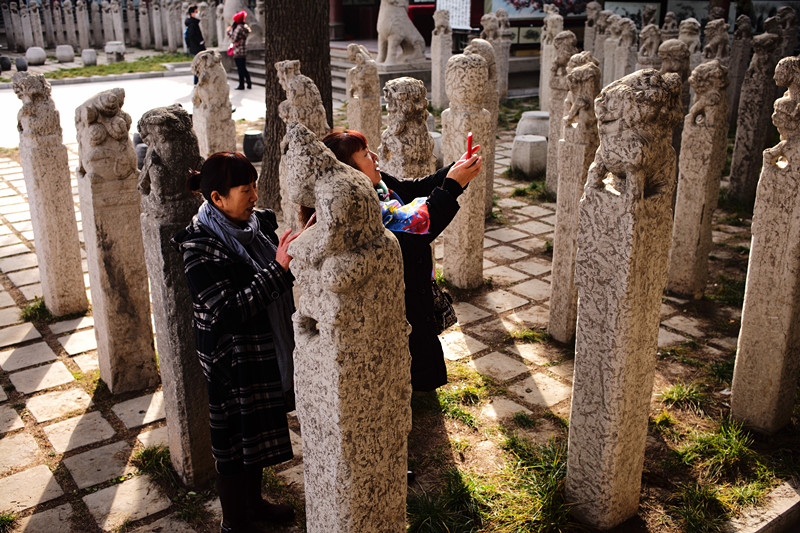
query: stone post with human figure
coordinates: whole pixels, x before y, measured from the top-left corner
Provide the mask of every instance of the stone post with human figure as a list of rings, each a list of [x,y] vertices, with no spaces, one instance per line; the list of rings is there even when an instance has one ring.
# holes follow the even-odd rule
[[[587,19],[584,26],[583,43],[583,50],[592,52],[594,55],[595,49],[596,23],[600,12],[602,9],[602,5],[594,0],[586,4],[586,17]]]
[[[570,419],[565,495],[577,520],[600,529],[611,529],[638,513],[645,448],[656,361],[661,299],[667,277],[667,265],[672,225],[672,205],[675,182],[675,158],[670,133],[680,118],[680,77],[651,69],[637,71],[605,87],[595,103],[601,143],[589,171],[580,208],[575,278],[579,296],[572,401]]]

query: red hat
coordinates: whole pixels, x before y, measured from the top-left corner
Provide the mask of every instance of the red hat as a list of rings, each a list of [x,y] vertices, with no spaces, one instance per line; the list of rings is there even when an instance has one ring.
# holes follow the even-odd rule
[[[238,11],[233,17],[233,21],[237,23],[243,23],[247,15],[246,11]]]

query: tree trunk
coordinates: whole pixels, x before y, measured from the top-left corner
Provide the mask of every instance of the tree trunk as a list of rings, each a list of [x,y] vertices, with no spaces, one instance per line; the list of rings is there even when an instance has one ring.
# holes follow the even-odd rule
[[[312,79],[319,89],[326,111],[328,123],[332,124],[332,97],[329,38],[329,2],[325,0],[275,0],[270,3],[266,18],[266,49],[265,54],[266,74],[265,123],[263,135],[265,147],[261,174],[258,184],[259,206],[279,211],[281,202],[278,170],[281,153],[281,142],[285,133],[285,125],[278,115],[278,106],[285,96],[279,84],[274,66],[277,61],[297,59],[301,61],[301,72]]]

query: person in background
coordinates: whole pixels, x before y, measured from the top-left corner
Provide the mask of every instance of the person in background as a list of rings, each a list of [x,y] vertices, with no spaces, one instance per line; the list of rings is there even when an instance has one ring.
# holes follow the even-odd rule
[[[199,23],[198,14],[198,6],[192,5],[188,8],[187,17],[184,22],[185,26],[184,39],[190,54],[194,56],[200,52],[206,50],[204,39]],[[194,84],[198,84],[198,79],[196,75],[194,77]]]
[[[248,35],[251,31],[250,27],[244,22],[247,14],[245,11],[239,11],[233,17],[233,24],[227,28],[227,34],[230,39],[233,46],[233,57],[237,68],[239,83],[235,90],[241,90],[245,89],[245,81],[247,90],[252,88],[251,78],[246,65],[246,58],[247,54],[246,43]]]

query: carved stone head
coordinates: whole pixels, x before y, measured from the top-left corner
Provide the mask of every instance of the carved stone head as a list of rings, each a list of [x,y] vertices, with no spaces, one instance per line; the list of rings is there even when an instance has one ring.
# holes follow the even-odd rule
[[[488,80],[496,79],[496,62],[493,45],[486,40],[477,38],[472,40],[469,45],[465,48],[464,53],[467,54],[477,54],[484,58],[487,64],[489,75]]]
[[[717,20],[721,19],[723,20],[727,18],[726,14],[725,9],[720,6],[713,6],[709,11],[709,21]]]
[[[685,73],[688,77],[689,61],[689,51],[687,45],[682,41],[678,39],[670,39],[661,43],[658,49],[658,56],[662,62],[661,72]]]
[[[276,62],[275,65],[277,72],[279,82],[284,91],[288,93],[290,80],[296,76],[301,75],[300,66],[300,60],[283,60],[285,61]]]
[[[609,23],[609,17],[615,13],[609,10],[601,10],[598,15],[596,23],[597,30],[601,35],[607,31]]]
[[[746,15],[739,15],[736,20],[734,35],[734,40],[743,39],[748,39],[752,38],[752,29],[751,22],[750,18]]]
[[[510,25],[508,11],[502,8],[498,8],[495,12],[495,14],[498,20],[499,25],[501,29],[508,29]]]
[[[482,88],[488,77],[488,67],[485,60],[478,54],[458,54],[453,56],[448,60],[446,68],[445,84],[447,95],[451,103],[451,109],[455,107],[482,107],[484,92]]]
[[[782,29],[783,29],[780,18],[777,16],[767,18],[764,22],[764,28],[765,32],[780,36],[782,35]]]
[[[798,23],[797,18],[797,14],[793,8],[789,6],[783,6],[778,9],[777,15],[781,22],[783,29],[787,30],[796,27]]]
[[[656,11],[657,11],[655,6],[651,4],[647,4],[642,13],[642,27],[649,25],[654,23],[655,19]]]
[[[770,33],[763,33],[755,36],[753,39],[753,51],[754,55],[768,56],[773,53],[773,52],[779,43],[779,38],[776,34]]]
[[[483,29],[481,32],[481,38],[492,40],[499,38],[499,23],[495,13],[486,13],[481,18],[481,25]]]
[[[562,31],[556,35],[553,43],[556,54],[554,60],[554,72],[557,68],[561,68],[565,69],[571,57],[578,52],[577,43],[577,39],[574,33],[570,31]]]
[[[221,64],[221,57],[216,50],[204,50],[197,54],[193,59],[191,66],[192,73],[197,76],[198,76],[207,70],[215,67]]]
[[[355,43],[350,43],[347,48],[348,54],[348,59],[356,64],[361,65],[369,61],[373,60],[371,55],[367,49],[362,45]]]
[[[433,15],[434,23],[435,27],[433,32],[436,36],[441,33],[450,33],[452,30],[450,24],[450,14],[448,10],[444,10],[440,9],[435,11]]]
[[[668,11],[665,15],[664,22],[662,26],[663,31],[678,31],[677,18],[674,12]]]
[[[716,59],[713,60],[702,63],[693,70],[688,80],[691,86],[698,95],[712,90],[722,91],[728,86],[728,69]]]
[[[609,27],[608,31],[613,39],[617,39],[621,36],[622,26],[622,17],[616,14],[614,14],[609,17]]]
[[[427,92],[424,83],[420,80],[408,77],[402,77],[397,79],[389,80],[384,86],[383,92],[387,107],[387,111],[391,114],[398,114],[410,121],[412,120],[416,121],[421,120],[424,122],[427,118]]]
[[[600,12],[602,9],[602,5],[595,1],[591,1],[586,5],[587,23],[590,27],[595,25]]]
[[[795,56],[783,58],[778,64],[775,70],[774,79],[777,85],[788,88],[788,92],[775,102],[772,120],[779,131],[782,140],[796,139],[800,133],[800,57]]]
[[[620,23],[620,44],[624,46],[630,47],[635,45],[637,41],[637,29],[634,21],[628,18],[623,18]]]
[[[51,94],[51,87],[42,74],[32,74],[28,72],[18,72],[13,75],[12,80],[14,93],[22,100],[23,106],[33,104],[40,100],[49,98]]]

